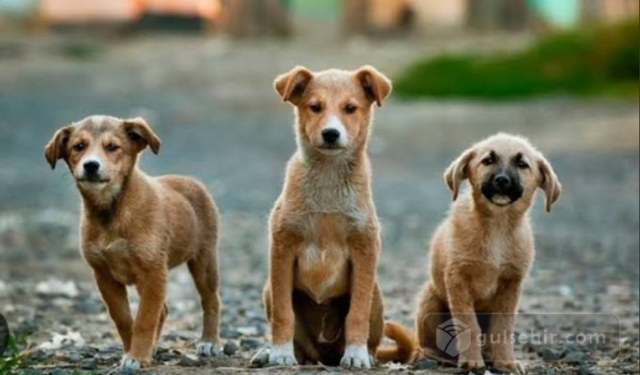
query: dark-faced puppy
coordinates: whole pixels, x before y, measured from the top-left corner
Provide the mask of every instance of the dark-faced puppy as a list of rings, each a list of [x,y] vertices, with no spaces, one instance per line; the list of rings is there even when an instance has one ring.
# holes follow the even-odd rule
[[[184,263],[188,264],[202,300],[204,333],[197,354],[208,356],[218,355],[219,341],[218,331],[220,303],[218,293],[217,244],[218,216],[216,206],[204,185],[190,178],[178,176],[149,177],[137,168],[139,154],[148,146],[156,155],[160,148],[160,139],[142,119],[124,120],[106,116],[92,116],[58,130],[45,148],[45,157],[53,169],[60,158],[65,161],[82,196],[81,245],[82,254],[94,271],[95,280],[122,340],[125,354],[121,366],[133,370],[149,364],[169,310],[165,302],[169,270]],[[141,303],[135,320],[131,315],[126,285],[135,285],[140,296]]]
[[[289,162],[284,189],[273,210],[270,221],[270,274],[264,296],[268,318],[271,324],[273,345],[268,360],[271,365],[290,366],[307,363],[320,363],[355,368],[370,368],[383,334],[383,299],[375,277],[380,247],[379,225],[372,197],[370,164],[366,150],[370,132],[374,105],[381,105],[391,91],[391,81],[370,66],[352,72],[335,70],[315,72],[299,67],[275,80],[275,89],[284,100],[295,107],[298,150]],[[393,359],[411,355],[413,348],[401,347],[385,351],[385,358]],[[403,343],[412,342],[410,335],[394,324],[387,330]]]
[[[461,367],[476,371],[484,369],[486,361],[499,371],[521,375],[525,369],[514,357],[512,342],[513,329],[523,282],[533,262],[535,251],[533,234],[528,215],[538,188],[546,193],[546,208],[549,212],[561,194],[561,185],[549,162],[524,138],[500,134],[479,143],[463,153],[446,172],[445,181],[453,193],[454,202],[449,216],[434,234],[431,247],[431,279],[420,296],[416,322],[419,340],[427,355],[451,360]],[[450,358],[437,339],[437,330],[449,317],[453,318],[459,335],[468,327],[470,340],[457,340],[458,357]],[[484,313],[488,321],[483,331],[475,313]],[[470,188],[460,195],[461,183],[469,181]],[[487,334],[487,340],[479,340],[481,333]]]

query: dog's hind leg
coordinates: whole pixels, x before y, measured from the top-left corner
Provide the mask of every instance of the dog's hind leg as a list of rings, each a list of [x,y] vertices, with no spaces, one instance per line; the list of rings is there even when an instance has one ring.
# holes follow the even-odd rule
[[[156,351],[161,338],[164,326],[167,318],[169,314],[169,308],[167,303],[165,303],[164,308],[161,315],[156,334]]]
[[[434,285],[429,282],[424,289],[419,298],[416,319],[416,330],[418,337],[419,343],[426,356],[445,361],[449,358],[443,358],[444,353],[438,348],[437,341],[437,331],[439,326],[451,317],[446,303],[436,295]],[[452,362],[455,366],[455,361]]]
[[[221,305],[218,290],[219,279],[217,262],[215,250],[209,249],[203,249],[198,257],[188,263],[188,266],[201,299],[201,304],[203,312],[203,329],[202,338],[197,349],[198,356],[213,357],[219,357],[222,355],[220,351],[219,324],[220,317],[219,317]]]
[[[377,284],[376,285],[374,291],[374,296],[372,302],[372,306],[370,320],[370,330],[368,344],[370,354],[375,355],[376,352],[382,340],[384,328],[384,304],[382,292]]]

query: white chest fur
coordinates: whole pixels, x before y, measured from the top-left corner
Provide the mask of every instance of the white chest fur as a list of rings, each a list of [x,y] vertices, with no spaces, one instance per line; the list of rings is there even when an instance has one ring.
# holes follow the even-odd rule
[[[327,163],[308,168],[302,179],[302,190],[304,199],[305,211],[312,214],[336,214],[343,215],[349,218],[349,224],[355,227],[355,229],[362,229],[369,218],[367,211],[362,205],[360,198],[363,193],[350,179],[350,174],[348,170],[348,166],[341,163]]]

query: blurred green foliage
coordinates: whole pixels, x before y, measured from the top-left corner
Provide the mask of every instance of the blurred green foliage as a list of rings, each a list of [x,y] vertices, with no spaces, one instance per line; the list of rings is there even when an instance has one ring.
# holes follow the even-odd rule
[[[548,36],[542,39],[529,49],[521,52],[488,57],[467,55],[452,55],[419,61],[403,71],[395,82],[397,93],[402,97],[410,98],[427,97],[463,97],[500,100],[550,94],[638,96],[639,88],[640,23],[636,20],[611,26],[585,29]]]
[[[4,357],[0,357],[0,375],[10,375],[15,369],[19,367],[23,359],[20,351],[18,348],[18,344],[16,338],[13,336],[9,336],[7,348],[7,353],[5,353]]]

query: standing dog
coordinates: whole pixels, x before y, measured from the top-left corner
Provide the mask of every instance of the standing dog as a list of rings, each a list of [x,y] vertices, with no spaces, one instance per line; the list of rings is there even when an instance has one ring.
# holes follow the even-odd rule
[[[148,146],[157,155],[161,141],[143,119],[123,120],[105,116],[93,116],[58,130],[45,148],[45,156],[53,169],[60,158],[67,163],[82,197],[81,248],[85,259],[93,269],[95,280],[122,340],[125,354],[121,366],[134,370],[149,364],[169,310],[165,302],[169,270],[183,263],[187,263],[201,297],[203,313],[203,340],[198,346],[198,354],[204,356],[217,356],[219,345],[219,311],[217,253],[218,213],[211,196],[202,184],[190,178],[177,176],[149,177],[137,168],[138,156]],[[140,296],[141,302],[135,321],[131,316],[126,285],[135,285]]]
[[[459,356],[457,362],[460,367],[481,372],[485,367],[485,360],[492,362],[495,369],[520,375],[524,373],[523,366],[515,360],[511,341],[522,284],[530,269],[534,258],[534,239],[528,214],[533,203],[536,189],[540,188],[546,193],[546,208],[548,212],[561,194],[561,185],[550,163],[526,139],[503,134],[499,134],[479,143],[463,153],[445,173],[446,183],[453,193],[454,202],[450,215],[435,233],[431,248],[431,282],[427,284],[419,300],[417,319],[418,338],[427,355],[445,358],[438,344],[436,331],[449,316],[453,318],[459,335],[462,328],[469,328],[471,340],[457,340]],[[469,180],[471,188],[458,197],[463,180]],[[488,335],[488,344],[483,348],[479,340],[482,332]],[[488,314],[482,328],[477,313]]]
[[[275,88],[280,96],[295,107],[298,150],[289,162],[284,189],[273,210],[270,221],[270,272],[264,295],[267,315],[271,325],[273,345],[267,363],[277,366],[291,366],[308,363],[321,363],[331,366],[341,365],[348,368],[370,368],[383,334],[383,298],[376,280],[376,271],[381,245],[378,221],[371,191],[371,170],[367,150],[374,104],[381,105],[391,92],[391,82],[374,68],[366,67],[354,72],[332,70],[316,73],[300,67],[276,79]],[[388,360],[411,356],[413,348],[411,336],[398,325],[388,324],[385,331],[401,345],[382,350],[378,356]]]

